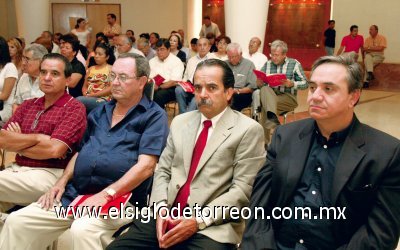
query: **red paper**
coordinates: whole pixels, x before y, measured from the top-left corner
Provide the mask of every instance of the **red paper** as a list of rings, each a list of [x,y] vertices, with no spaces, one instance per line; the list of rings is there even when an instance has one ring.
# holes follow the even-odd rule
[[[177,83],[183,88],[185,92],[190,93],[194,93],[194,87],[190,82],[178,81]]]
[[[124,195],[120,196],[101,207],[100,215],[108,215],[108,212],[111,207],[115,207],[119,211],[121,207],[121,203],[125,206],[127,202],[128,202],[132,195],[133,194],[129,192]],[[87,199],[92,196],[94,195],[92,194],[88,194],[90,195],[80,195],[72,201],[70,205],[68,205],[72,208],[68,212],[68,216],[72,216],[73,215],[72,210],[73,208],[74,210]]]
[[[288,80],[287,79],[285,74],[271,74],[267,75],[263,72],[258,70],[253,70],[253,71],[257,78],[262,80],[263,82],[267,84],[271,87],[276,87],[282,85],[284,80]]]
[[[157,74],[153,79],[155,84],[158,86],[160,86],[165,80],[166,79],[161,76],[162,75]]]

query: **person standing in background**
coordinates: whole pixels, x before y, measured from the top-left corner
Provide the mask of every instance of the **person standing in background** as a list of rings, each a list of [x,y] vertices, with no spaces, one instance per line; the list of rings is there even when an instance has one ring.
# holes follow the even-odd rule
[[[87,48],[89,48],[91,40],[91,36],[90,38],[91,33],[89,29],[87,27],[87,23],[85,19],[84,18],[81,18],[77,19],[77,24],[75,25],[75,29],[71,30],[71,33],[75,34],[80,42],[80,44],[86,47]]]
[[[329,20],[328,23],[329,27],[325,30],[324,35],[325,39],[324,43],[325,47],[325,52],[326,50],[327,55],[334,55],[335,42],[336,32],[334,28],[335,26],[335,20]]]

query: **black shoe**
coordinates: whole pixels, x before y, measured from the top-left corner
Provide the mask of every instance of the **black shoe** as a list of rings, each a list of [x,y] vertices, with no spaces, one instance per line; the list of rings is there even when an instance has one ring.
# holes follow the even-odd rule
[[[369,82],[364,82],[363,87],[364,88],[369,88]]]
[[[374,72],[368,72],[367,81],[370,81],[375,79],[373,73]]]

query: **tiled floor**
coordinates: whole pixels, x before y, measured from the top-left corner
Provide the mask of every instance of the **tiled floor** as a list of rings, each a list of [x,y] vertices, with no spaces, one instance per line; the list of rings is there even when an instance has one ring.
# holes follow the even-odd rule
[[[400,121],[400,116],[399,112],[400,108],[400,92],[393,92],[370,90],[364,90],[360,102],[357,106],[355,111],[360,121],[385,132],[395,137],[400,139],[400,131],[399,127]],[[296,119],[301,119],[307,117],[307,105],[306,103],[307,91],[300,91],[298,95],[299,106],[295,111],[296,113],[294,117]],[[70,236],[67,232],[59,238],[59,245],[58,250],[70,250]],[[8,154],[8,160],[14,156],[12,154]],[[289,121],[294,118],[293,116],[289,116]],[[170,111],[170,119],[173,117]],[[400,244],[397,249],[400,250]],[[379,89],[378,87],[373,89]]]

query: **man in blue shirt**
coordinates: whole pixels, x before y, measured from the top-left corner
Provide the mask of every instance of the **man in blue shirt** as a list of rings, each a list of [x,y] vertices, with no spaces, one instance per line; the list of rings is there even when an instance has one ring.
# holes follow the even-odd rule
[[[155,103],[143,95],[143,90],[147,82],[150,68],[146,58],[133,54],[122,54],[113,65],[110,75],[112,82],[112,93],[114,100],[94,110],[88,117],[88,127],[80,149],[70,161],[62,176],[53,187],[36,202],[14,213],[7,218],[0,240],[0,249],[43,249],[70,227],[74,249],[102,249],[109,244],[115,231],[131,221],[127,218],[110,219],[104,218],[91,218],[87,215],[77,218],[57,216],[55,211],[62,206],[66,207],[79,195],[90,194],[94,195],[84,201],[82,206],[95,207],[103,206],[107,203],[128,192],[132,192],[131,204],[140,207],[146,205],[147,191],[158,159],[165,145],[168,132],[168,120],[165,112]]]

